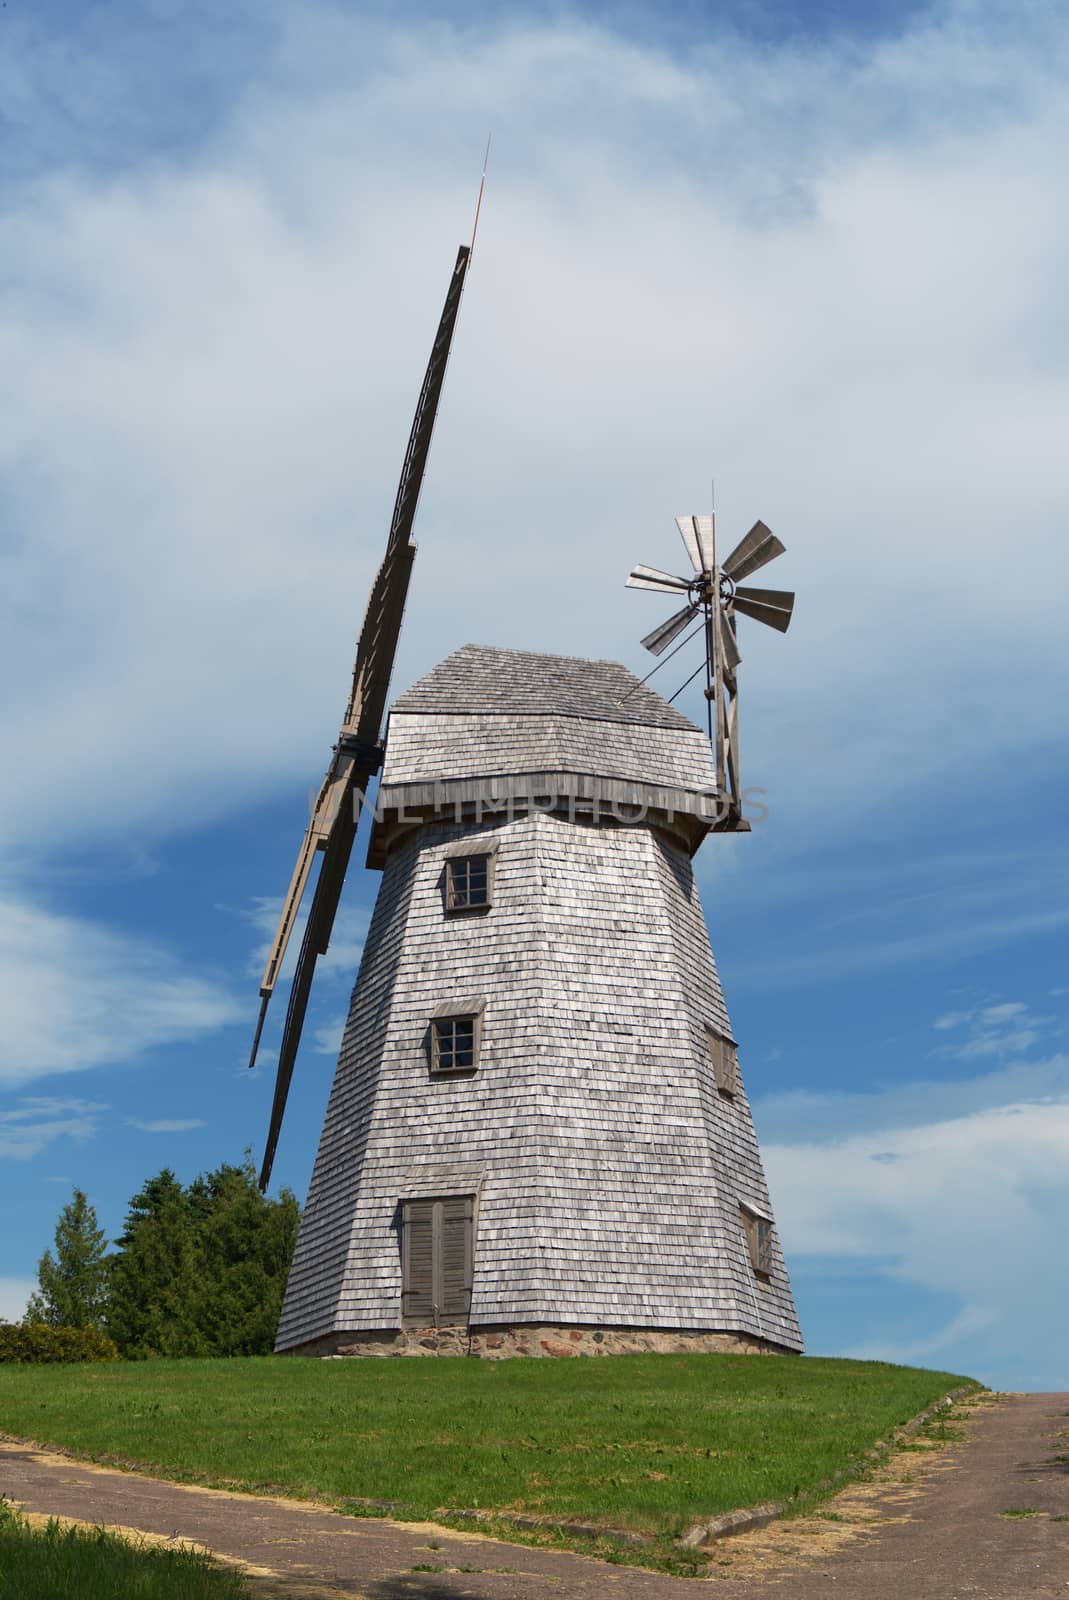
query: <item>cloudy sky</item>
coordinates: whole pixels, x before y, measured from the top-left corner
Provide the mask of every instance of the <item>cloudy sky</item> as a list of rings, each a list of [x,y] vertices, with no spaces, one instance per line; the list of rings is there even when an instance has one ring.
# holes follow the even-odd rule
[[[648,7],[248,5],[8,0],[0,21],[0,517],[3,776],[0,798],[1,1312],[17,1315],[71,1185],[84,1187],[112,1237],[143,1178],[168,1163],[184,1178],[264,1144],[272,1067],[245,1071],[263,948],[344,703],[355,635],[387,525],[414,402],[457,245],[468,233],[486,136],[494,137],[487,199],[417,528],[420,550],[394,688],[466,640],[615,658],[646,671],[638,641],[665,609],[621,584],[632,561],[678,564],[674,513],[706,508],[712,476],[725,538],[762,516],[788,544],[774,579],[800,594],[788,637],[748,627],[742,709],[746,783],[764,788],[769,817],[747,838],[710,840],[699,857],[702,888],[810,1350],[946,1366],[1003,1387],[1069,1387],[1069,1094],[1065,741],[1069,374],[1069,17],[1040,0],[856,7],[851,0],[692,0],[667,23]],[[320,981],[275,1173],[303,1197],[375,878],[356,869]]]

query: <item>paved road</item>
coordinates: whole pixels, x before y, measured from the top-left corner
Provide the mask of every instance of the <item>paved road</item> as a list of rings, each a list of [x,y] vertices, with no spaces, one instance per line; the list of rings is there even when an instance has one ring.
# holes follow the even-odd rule
[[[714,1550],[710,1574],[734,1600],[1014,1600],[1069,1600],[1069,1394],[1017,1395],[976,1407],[964,1441],[936,1454],[902,1455],[874,1485],[854,1487],[808,1522],[781,1524],[725,1542]],[[297,1503],[200,1490],[89,1466],[12,1441],[0,1441],[0,1493],[34,1511],[193,1540],[279,1575],[278,1596],[325,1594],[373,1600],[567,1600],[678,1600],[696,1593],[696,1582],[597,1562],[589,1558],[518,1546],[432,1527],[348,1518]]]

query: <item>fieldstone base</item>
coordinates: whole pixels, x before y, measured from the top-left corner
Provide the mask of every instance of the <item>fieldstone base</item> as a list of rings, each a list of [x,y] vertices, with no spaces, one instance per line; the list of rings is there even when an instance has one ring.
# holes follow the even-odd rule
[[[495,1360],[514,1357],[563,1358],[648,1352],[671,1353],[795,1354],[790,1349],[751,1335],[725,1332],[610,1327],[537,1325],[469,1327],[458,1325],[365,1332],[339,1332],[280,1353],[327,1358],[368,1357],[466,1356]]]

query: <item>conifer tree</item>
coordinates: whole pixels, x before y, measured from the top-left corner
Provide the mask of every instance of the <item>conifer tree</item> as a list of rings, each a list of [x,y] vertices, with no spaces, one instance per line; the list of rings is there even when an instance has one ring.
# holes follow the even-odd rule
[[[199,1289],[194,1315],[204,1346],[216,1355],[267,1354],[272,1350],[297,1232],[299,1209],[293,1194],[285,1189],[276,1201],[261,1194],[248,1156],[241,1166],[224,1165],[196,1181],[189,1190],[191,1205],[200,1216],[198,1228]]]
[[[107,1331],[126,1358],[196,1355],[202,1352],[192,1311],[197,1291],[197,1267],[193,1215],[187,1194],[170,1169],[164,1169],[133,1196],[111,1265],[110,1298]]]
[[[39,1290],[30,1297],[25,1316],[25,1322],[42,1322],[54,1327],[103,1328],[107,1311],[108,1277],[104,1232],[98,1227],[96,1213],[83,1191],[75,1187],[71,1201],[61,1211],[54,1235],[55,1253],[47,1249],[38,1264]]]
[[[168,1168],[149,1181],[131,1201],[124,1230],[111,1261],[111,1297],[107,1330],[126,1357],[266,1354],[272,1350],[300,1216],[295,1197],[285,1189],[276,1201],[261,1195],[250,1159],[238,1167],[227,1163],[184,1188]]]

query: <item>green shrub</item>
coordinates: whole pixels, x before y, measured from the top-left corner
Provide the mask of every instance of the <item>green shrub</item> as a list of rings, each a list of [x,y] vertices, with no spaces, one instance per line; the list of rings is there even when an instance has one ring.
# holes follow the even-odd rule
[[[62,1363],[115,1361],[119,1359],[117,1346],[109,1337],[91,1328],[53,1327],[43,1323],[0,1324],[0,1363]]]

